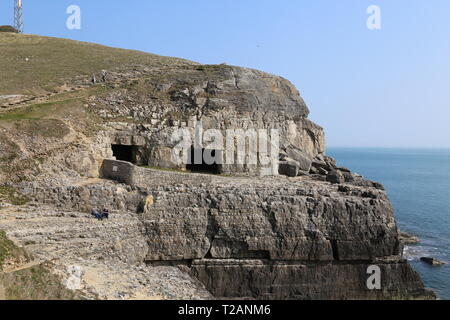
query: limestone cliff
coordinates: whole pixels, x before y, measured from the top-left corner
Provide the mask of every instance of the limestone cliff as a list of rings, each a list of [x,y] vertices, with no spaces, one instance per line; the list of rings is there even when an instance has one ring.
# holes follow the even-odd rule
[[[0,229],[6,230],[9,236],[34,254],[40,262],[51,261],[57,274],[65,276],[68,287],[79,289],[87,298],[201,298],[220,297],[274,299],[423,299],[434,298],[434,294],[425,289],[418,275],[402,257],[402,248],[392,206],[382,186],[337,166],[336,161],[325,155],[325,140],[322,128],[308,120],[308,108],[295,87],[288,80],[259,71],[225,65],[203,65],[179,59],[160,57],[64,40],[21,35],[0,36],[13,47],[14,51],[1,46],[0,63],[12,78],[33,69],[42,79],[40,84],[36,78],[30,86],[9,78],[0,82],[0,182],[8,192],[0,193],[0,199],[4,204],[0,218]],[[200,121],[203,129],[278,129],[280,133],[279,167],[264,168],[261,164],[219,165],[209,174],[191,173],[186,165],[174,162],[170,155],[175,144],[169,139],[175,130],[182,128],[193,133]],[[381,290],[371,290],[367,287],[368,267],[374,265],[381,269]],[[105,208],[113,209],[110,220],[99,223],[89,215],[91,208]],[[28,65],[19,62],[14,73],[8,64],[16,57],[29,56]],[[67,70],[63,77],[50,63],[42,64],[44,58]],[[72,48],[66,61],[60,51]],[[62,50],[45,51],[47,44]],[[102,69],[107,70],[107,76],[100,83]],[[113,287],[108,281],[118,279]]]

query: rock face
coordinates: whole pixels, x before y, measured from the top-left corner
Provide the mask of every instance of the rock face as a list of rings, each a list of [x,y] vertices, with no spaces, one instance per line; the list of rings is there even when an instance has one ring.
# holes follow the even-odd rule
[[[383,262],[377,263],[385,277],[382,284],[383,290],[375,291],[369,291],[365,283],[360,280],[367,277],[367,270],[370,264],[366,263],[353,264],[295,263],[273,263],[259,260],[243,261],[230,260],[226,261],[210,260],[198,263],[194,261],[193,268],[193,273],[206,284],[216,296],[225,297],[246,297],[264,299],[335,300],[354,299],[429,299],[433,298],[433,294],[425,291],[418,292],[413,288],[423,286],[420,277],[404,262],[382,264]]]
[[[190,266],[191,274],[200,280],[217,297],[248,297],[270,299],[360,299],[432,298],[433,294],[424,290],[419,277],[402,257],[402,247],[399,241],[398,232],[390,203],[384,192],[373,187],[369,188],[348,185],[344,188],[336,185],[316,181],[306,176],[289,181],[282,177],[250,178],[234,178],[198,175],[198,179],[186,180],[191,174],[163,172],[135,167],[131,180],[140,190],[152,195],[153,203],[145,209],[141,217],[149,240],[147,261],[166,261],[172,263],[186,263]],[[367,288],[367,268],[372,265],[380,266],[383,276],[382,291],[372,291]],[[121,180],[118,173],[111,170],[113,166],[134,167],[128,163],[107,160],[104,164],[104,175],[109,178]],[[164,185],[152,182],[164,180]]]
[[[190,69],[176,70],[163,75],[152,74],[152,78],[165,80],[149,80],[143,86],[151,95],[138,95],[133,91],[117,90],[99,97],[92,97],[90,104],[91,111],[107,119],[114,119],[120,117],[131,117],[137,124],[112,124],[115,131],[111,133],[111,139],[113,144],[137,147],[138,156],[134,163],[160,167],[185,169],[187,165],[174,162],[171,158],[171,151],[176,143],[169,141],[174,131],[182,128],[194,135],[199,126],[205,131],[209,129],[219,130],[225,138],[230,130],[261,130],[278,129],[280,138],[280,148],[288,151],[298,163],[301,170],[308,172],[313,157],[324,154],[325,148],[324,130],[307,119],[309,111],[306,105],[293,85],[285,79],[254,70],[220,65],[222,66],[197,66]],[[278,173],[276,169],[264,169],[264,165],[259,163],[255,164],[229,165],[222,160],[218,172],[225,174],[273,175]],[[222,155],[226,155],[225,146],[215,147]],[[246,139],[245,143],[247,150],[254,142]]]
[[[0,197],[6,206],[0,227],[40,259],[54,261],[56,271],[64,275],[71,288],[77,287],[78,279],[85,297],[124,298],[156,296],[162,298],[207,298],[214,297],[276,299],[433,299],[434,294],[426,290],[418,275],[402,257],[402,246],[392,207],[382,185],[365,179],[345,168],[338,167],[335,159],[325,156],[325,141],[323,129],[307,119],[309,111],[299,93],[289,81],[259,71],[223,65],[206,66],[161,59],[151,65],[132,65],[108,71],[107,82],[91,86],[89,75],[70,80],[55,93],[64,95],[45,104],[45,95],[38,98],[39,106],[51,106],[44,119],[35,119],[36,113],[15,122],[3,122],[0,112],[0,163],[0,184],[6,184],[31,200],[32,207],[18,210],[7,197]],[[271,160],[280,160],[279,166],[266,166],[260,161],[255,164],[218,164],[213,175],[179,172],[190,168],[173,160],[172,152],[176,144],[171,138],[175,131],[181,129],[193,134],[199,130],[216,129],[225,136],[228,130],[279,130],[279,154],[270,154]],[[92,208],[112,209],[112,219],[97,227],[88,215]],[[7,100],[6,119],[17,119],[14,109],[35,111],[24,101]],[[381,289],[370,290],[367,284],[371,265],[380,268]],[[221,156],[228,150],[220,146],[213,149]],[[109,282],[108,277],[120,279],[115,287]],[[251,148],[254,143],[249,139],[244,141],[245,148]],[[107,277],[99,272],[105,268],[111,271]]]

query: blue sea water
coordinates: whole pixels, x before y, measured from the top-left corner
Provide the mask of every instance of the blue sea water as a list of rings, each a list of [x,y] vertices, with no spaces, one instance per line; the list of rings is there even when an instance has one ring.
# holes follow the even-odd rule
[[[420,244],[405,247],[405,256],[411,263],[415,270],[419,272],[427,287],[433,289],[441,299],[450,300],[450,149],[374,149],[352,148],[329,148],[327,154],[338,160],[338,165],[346,167],[366,178],[383,183],[392,202],[395,210],[398,224],[401,230],[413,235],[418,236],[421,240]],[[447,263],[446,265],[439,267],[432,267],[420,261],[422,256],[431,256]]]

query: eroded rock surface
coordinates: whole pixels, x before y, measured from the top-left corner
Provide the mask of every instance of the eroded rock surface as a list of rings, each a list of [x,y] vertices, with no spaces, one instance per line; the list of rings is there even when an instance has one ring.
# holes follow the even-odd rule
[[[9,237],[26,248],[33,256],[35,265],[46,264],[56,274],[62,278],[65,287],[80,292],[79,297],[86,299],[139,299],[212,299],[211,294],[197,281],[175,266],[148,266],[145,262],[145,258],[148,253],[148,247],[143,225],[136,214],[124,212],[112,214],[109,220],[98,221],[87,213],[60,210],[42,206],[36,207],[31,206],[18,209],[11,207],[0,210],[0,228],[6,231]]]

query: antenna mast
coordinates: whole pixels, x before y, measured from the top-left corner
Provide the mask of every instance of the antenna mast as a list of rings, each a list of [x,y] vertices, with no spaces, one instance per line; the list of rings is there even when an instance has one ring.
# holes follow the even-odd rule
[[[23,17],[22,0],[14,0],[14,27],[19,33],[23,33]]]

